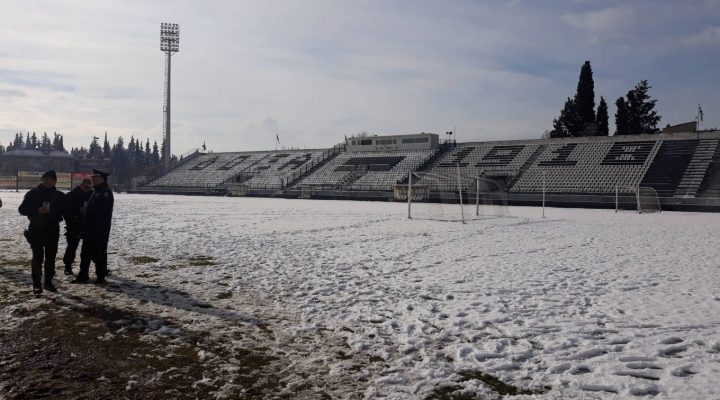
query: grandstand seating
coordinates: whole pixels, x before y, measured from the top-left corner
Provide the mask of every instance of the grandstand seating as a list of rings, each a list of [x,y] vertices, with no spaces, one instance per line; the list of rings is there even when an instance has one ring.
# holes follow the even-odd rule
[[[454,149],[443,156],[432,166],[427,171],[428,175],[457,176],[459,166],[461,176],[467,177],[486,176],[490,175],[497,176],[504,176],[510,179],[520,173],[527,160],[531,158],[540,145],[536,143],[498,142],[487,142],[485,143],[472,143],[460,144]],[[457,186],[457,179],[437,182],[434,178],[433,185],[437,185],[436,189],[445,190],[455,190]],[[418,184],[423,185],[422,178]]]
[[[392,190],[397,182],[407,176],[409,172],[417,168],[433,155],[436,150],[409,150],[406,151],[368,152],[344,153],[339,155],[317,171],[300,182],[299,186],[308,185],[338,187],[353,190]]]
[[[296,170],[303,165],[316,158],[322,153],[322,150],[305,152],[286,152],[273,154],[269,154],[255,164],[247,171],[243,172],[253,176],[244,183],[251,188],[268,189],[278,189],[284,186],[289,176]]]
[[[614,138],[593,138],[588,140],[572,139],[559,140],[548,144],[546,148],[514,184],[511,188],[510,192],[540,192],[544,190],[551,193],[614,193],[616,186],[621,189],[637,187],[652,160],[658,142],[651,140],[618,140]]]
[[[251,195],[275,194],[282,188],[283,194],[342,191],[344,196],[347,192],[392,192],[397,185],[407,183],[408,172],[417,172],[421,179],[412,184],[449,192],[457,191],[458,168],[465,188],[473,183],[476,176],[495,181],[498,187],[521,199],[542,192],[559,195],[597,195],[601,198],[618,190],[625,194],[644,186],[652,187],[660,197],[674,197],[672,201],[685,198],[704,197],[720,198],[720,132],[701,133],[690,133],[504,141],[447,144],[433,150],[379,150],[368,152],[349,152],[342,143],[330,149],[301,151],[222,153],[199,154],[179,165],[167,174],[145,186],[155,192],[198,192],[181,188],[207,188],[206,193],[220,194],[227,184],[238,186]]]
[[[280,188],[292,172],[302,165],[317,157],[323,150],[312,150],[310,151],[260,152],[254,153],[218,153],[202,154],[191,161],[182,165],[147,185],[149,187],[215,187],[238,176],[239,181],[253,188]]]

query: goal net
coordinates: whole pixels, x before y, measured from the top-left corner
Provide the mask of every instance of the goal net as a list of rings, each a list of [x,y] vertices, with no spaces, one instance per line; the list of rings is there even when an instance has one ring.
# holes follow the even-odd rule
[[[659,198],[656,191],[652,187],[648,187],[640,186],[637,190],[636,194],[638,206],[638,213],[650,213],[661,212],[661,208]]]
[[[662,211],[658,195],[656,191],[652,187],[642,186],[633,187],[629,186],[616,186],[615,201],[615,211],[617,212],[623,209],[627,209],[629,208],[635,210],[639,213],[654,213]]]
[[[449,170],[441,173],[414,172],[410,173],[406,183],[395,187],[395,199],[400,200],[406,200],[408,204],[408,218],[441,221],[452,221],[465,222],[478,219],[503,217],[510,216],[506,191],[503,183],[478,176],[462,174],[458,171]]]

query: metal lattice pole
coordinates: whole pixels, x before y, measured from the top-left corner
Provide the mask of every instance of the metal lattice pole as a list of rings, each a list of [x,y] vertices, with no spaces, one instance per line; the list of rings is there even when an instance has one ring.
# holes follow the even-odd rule
[[[175,53],[179,51],[179,28],[178,24],[168,23],[161,23],[161,39],[160,48],[166,55],[165,68],[164,103],[163,112],[164,116],[163,123],[163,136],[165,144],[163,154],[163,166],[166,171],[170,169],[172,157],[171,144],[171,56]]]

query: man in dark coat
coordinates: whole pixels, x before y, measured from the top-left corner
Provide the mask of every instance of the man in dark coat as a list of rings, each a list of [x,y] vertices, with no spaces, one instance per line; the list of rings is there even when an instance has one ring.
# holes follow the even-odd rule
[[[55,259],[57,251],[59,238],[59,223],[63,220],[62,213],[65,195],[55,188],[57,177],[55,171],[49,170],[42,175],[42,183],[27,193],[18,209],[21,215],[27,216],[30,222],[29,226],[24,235],[32,247],[32,276],[34,292],[39,295],[45,289],[53,292],[57,291],[52,282],[55,271]],[[44,283],[41,287],[41,280],[43,273],[43,259],[45,276]]]
[[[77,187],[67,194],[65,205],[64,215],[66,231],[65,234],[67,242],[67,246],[64,254],[63,261],[65,267],[64,271],[66,275],[73,275],[72,265],[75,260],[77,250],[81,237],[81,232],[86,206],[89,199],[92,193],[91,180],[85,177]]]
[[[96,284],[104,284],[107,273],[107,249],[110,231],[114,201],[113,194],[107,183],[108,173],[93,169],[92,181],[94,190],[88,201],[83,222],[81,236],[83,240],[81,252],[80,270],[73,283],[87,283],[89,279],[89,268],[91,260],[95,265]]]

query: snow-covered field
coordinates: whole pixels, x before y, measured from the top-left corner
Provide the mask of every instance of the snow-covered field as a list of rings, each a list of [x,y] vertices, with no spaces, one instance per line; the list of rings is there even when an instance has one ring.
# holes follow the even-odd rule
[[[249,331],[256,346],[259,341],[297,373],[283,382],[289,387],[303,385],[302,376],[324,380],[334,398],[422,399],[442,391],[493,399],[496,393],[479,378],[487,373],[508,384],[542,394],[524,395],[528,398],[628,398],[647,395],[673,399],[720,399],[720,214],[665,212],[658,214],[614,213],[610,210],[548,209],[544,220],[537,208],[511,207],[512,217],[473,221],[467,224],[406,219],[406,205],[399,203],[132,195],[117,194],[110,252],[111,282],[120,287],[109,295],[101,287],[59,284],[60,291],[111,303],[115,307],[160,316],[151,334],[171,335],[176,331],[202,331],[229,347],[248,346]],[[16,213],[22,194],[4,192],[0,212],[0,230],[5,256],[28,257],[29,249],[20,236],[27,221]],[[232,373],[232,361],[204,353],[201,358]],[[13,318],[3,315],[5,327],[12,326]],[[232,388],[218,387],[218,397]]]

